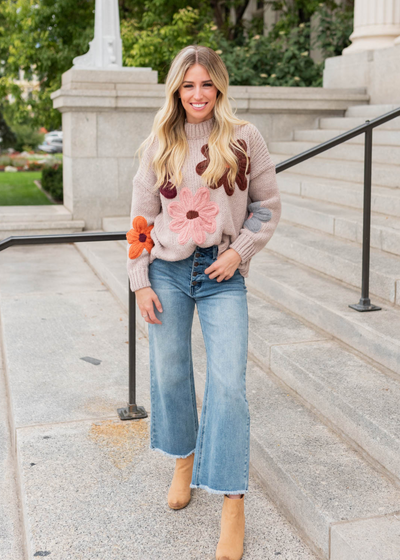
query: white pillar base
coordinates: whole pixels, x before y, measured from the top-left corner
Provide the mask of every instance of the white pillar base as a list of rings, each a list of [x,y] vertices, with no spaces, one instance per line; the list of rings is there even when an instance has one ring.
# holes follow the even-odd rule
[[[342,51],[342,55],[351,54],[358,52],[369,50],[374,50],[391,47],[393,46],[400,33],[400,24],[389,25],[368,25],[357,28],[350,37],[352,44]]]
[[[369,50],[375,50],[384,48],[388,48],[392,47],[395,43],[393,37],[389,37],[385,35],[386,36],[369,37],[361,38],[352,43],[350,46],[346,48],[342,51],[342,55],[346,55]]]
[[[400,64],[400,45],[383,48],[351,52],[347,52],[345,56],[332,57],[325,60],[323,83],[323,88],[337,88],[354,87],[365,87],[370,97],[370,104],[400,104]]]

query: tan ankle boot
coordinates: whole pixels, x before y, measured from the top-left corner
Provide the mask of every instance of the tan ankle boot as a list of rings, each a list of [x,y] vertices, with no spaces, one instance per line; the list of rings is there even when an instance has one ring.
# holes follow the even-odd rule
[[[194,453],[185,458],[177,458],[175,468],[174,474],[168,494],[168,504],[170,508],[178,510],[185,507],[190,502],[191,496],[191,490],[190,485],[192,477],[192,473],[194,460]]]
[[[241,560],[243,553],[243,545],[245,530],[244,495],[239,499],[231,499],[225,494],[221,517],[221,528],[220,537],[216,551],[216,560]]]

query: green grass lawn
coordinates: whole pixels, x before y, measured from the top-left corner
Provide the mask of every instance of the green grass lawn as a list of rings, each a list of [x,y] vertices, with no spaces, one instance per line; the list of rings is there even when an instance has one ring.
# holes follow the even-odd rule
[[[41,179],[41,171],[33,171],[31,172],[0,172],[0,206],[21,205],[45,205],[52,204],[40,189],[32,181]]]

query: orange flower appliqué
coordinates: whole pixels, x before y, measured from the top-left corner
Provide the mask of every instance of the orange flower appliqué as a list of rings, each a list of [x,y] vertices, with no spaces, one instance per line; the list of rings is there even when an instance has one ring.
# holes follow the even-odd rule
[[[150,255],[151,248],[155,245],[150,235],[151,230],[154,226],[148,226],[146,219],[142,216],[136,216],[132,222],[133,228],[127,232],[126,237],[130,245],[129,252],[129,258],[134,259],[139,257],[142,253],[145,248]]]

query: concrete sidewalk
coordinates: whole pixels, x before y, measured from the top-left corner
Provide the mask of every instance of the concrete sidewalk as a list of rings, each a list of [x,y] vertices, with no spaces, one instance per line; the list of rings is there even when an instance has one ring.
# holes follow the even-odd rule
[[[195,488],[189,507],[179,511],[170,510],[166,498],[174,467],[174,460],[149,449],[149,419],[121,422],[115,409],[125,406],[128,392],[128,318],[124,309],[88,265],[73,244],[10,248],[0,254],[0,304],[4,370],[0,370],[8,385],[8,418],[12,430],[1,432],[2,452],[0,467],[0,496],[7,507],[0,509],[1,534],[0,550],[1,560],[29,560],[43,556],[63,560],[121,559],[140,555],[144,560],[185,558],[214,560],[223,497]],[[246,497],[246,531],[244,560],[281,558],[287,560],[317,560],[314,555],[268,497],[252,467],[249,493]],[[137,404],[144,406],[150,416],[150,406],[147,338],[137,333]],[[197,344],[193,358],[196,371],[205,371],[205,350]],[[196,387],[200,415],[204,386],[200,378]],[[200,325],[195,314],[194,337],[201,336]],[[251,372],[257,366],[250,364]]]

